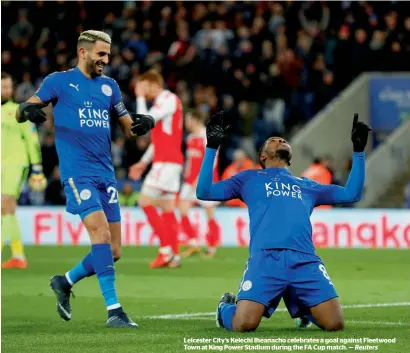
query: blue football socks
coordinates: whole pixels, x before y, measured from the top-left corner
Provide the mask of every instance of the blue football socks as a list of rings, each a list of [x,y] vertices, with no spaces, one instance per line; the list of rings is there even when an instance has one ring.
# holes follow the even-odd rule
[[[221,315],[224,328],[228,330],[232,331],[232,321],[236,311],[236,304],[222,304],[219,310],[220,310]]]
[[[94,275],[95,273],[92,262],[92,254],[88,253],[81,262],[74,266],[71,270],[67,272],[65,276],[70,285],[72,286],[83,278]]]
[[[115,273],[113,257],[110,244],[93,244],[91,253],[92,257],[92,264],[97,276],[100,286],[101,291],[104,297],[105,302],[108,310],[116,309],[122,307],[118,302],[114,283],[115,281]]]

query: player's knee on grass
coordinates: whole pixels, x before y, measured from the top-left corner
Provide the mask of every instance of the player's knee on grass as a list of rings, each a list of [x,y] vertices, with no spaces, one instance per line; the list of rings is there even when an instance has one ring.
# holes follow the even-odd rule
[[[327,331],[336,331],[343,330],[344,328],[344,322],[343,318],[329,318],[327,322],[324,325],[324,329]]]
[[[324,330],[329,331],[338,331],[344,329],[344,318],[343,313],[340,302],[338,298],[333,298],[329,300],[310,308],[312,315],[317,322]]]
[[[242,332],[248,332],[256,330],[260,323],[265,310],[265,306],[259,303],[247,300],[240,300],[237,305],[237,309],[233,318],[232,327],[233,331]]]

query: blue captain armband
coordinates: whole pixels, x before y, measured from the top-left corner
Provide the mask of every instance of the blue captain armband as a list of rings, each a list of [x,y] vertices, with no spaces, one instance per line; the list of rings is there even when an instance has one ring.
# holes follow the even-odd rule
[[[113,109],[113,113],[114,113],[116,118],[119,118],[126,115],[130,115],[129,114],[123,102],[121,101],[114,105]]]

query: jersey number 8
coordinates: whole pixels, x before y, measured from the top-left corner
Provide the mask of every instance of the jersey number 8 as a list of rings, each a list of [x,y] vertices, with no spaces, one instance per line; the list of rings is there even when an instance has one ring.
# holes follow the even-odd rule
[[[328,280],[330,280],[330,277],[327,272],[323,264],[320,264],[319,266],[319,270],[322,272],[324,277]]]

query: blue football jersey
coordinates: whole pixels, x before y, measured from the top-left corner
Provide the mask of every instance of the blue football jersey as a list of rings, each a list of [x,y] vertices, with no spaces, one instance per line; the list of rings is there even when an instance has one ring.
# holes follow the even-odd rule
[[[310,216],[315,206],[327,204],[348,203],[360,200],[363,191],[365,176],[365,156],[364,152],[353,154],[353,165],[348,182],[345,187],[334,185],[323,185],[309,179],[296,177],[291,174],[286,168],[268,168],[261,170],[250,170],[244,171],[226,180],[212,184],[212,171],[216,150],[207,148],[200,172],[197,188],[198,199],[221,201],[238,198],[245,202],[248,208],[250,223],[250,252],[265,249],[288,249],[313,254],[315,253],[312,237],[312,228],[310,220]]]
[[[114,178],[114,170],[111,158],[111,112],[116,111],[116,118],[129,114],[122,101],[121,93],[117,83],[111,78],[104,76],[96,77],[91,79],[87,77],[77,68],[62,72],[56,72],[46,77],[36,94],[39,99],[45,103],[52,102],[54,109],[54,120],[56,135],[56,145],[60,166],[61,180],[83,176],[89,176],[105,178]]]

